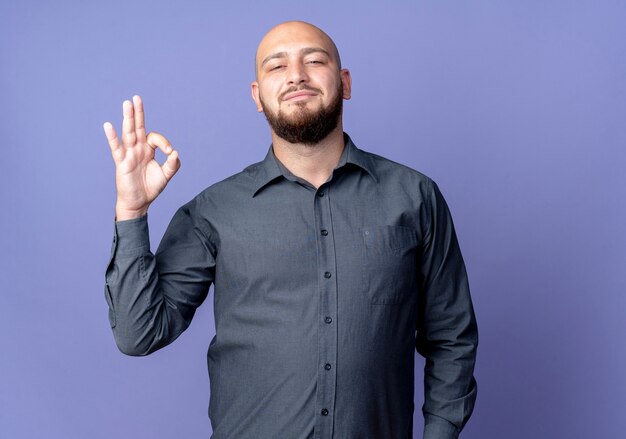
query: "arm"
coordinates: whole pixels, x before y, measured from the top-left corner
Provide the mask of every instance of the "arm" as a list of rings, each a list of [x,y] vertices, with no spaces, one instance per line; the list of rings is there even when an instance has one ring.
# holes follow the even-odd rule
[[[116,222],[111,260],[106,271],[105,295],[109,306],[109,318],[118,348],[127,355],[146,355],[163,347],[175,340],[190,324],[196,309],[205,299],[214,277],[215,259],[215,249],[205,232],[193,222],[195,203],[193,199],[177,211],[169,225],[155,255],[150,252],[147,215],[136,219]]]
[[[473,374],[478,342],[477,325],[472,304],[465,267],[459,247],[449,209],[436,184],[431,181],[430,196],[427,200],[425,208],[426,229],[420,270],[421,278],[420,304],[417,324],[416,351],[425,358],[424,379],[425,402],[422,409],[425,420],[424,439],[456,439],[472,413],[476,399],[477,387]]]
[[[111,123],[105,123],[104,128],[115,164],[117,195],[115,233],[110,261],[106,271],[105,297],[109,307],[109,317],[117,345],[121,351],[129,355],[146,355],[172,342],[188,327],[195,311],[205,298],[213,278],[215,248],[210,244],[209,233],[195,224],[195,199],[176,211],[155,256],[150,251],[147,220],[148,207],[163,190],[180,166],[178,154],[164,137],[156,133],[146,135],[143,106],[140,96],[133,96],[133,102],[123,101],[122,141],[119,140]],[[168,158],[162,166],[155,161],[155,150],[158,146]]]

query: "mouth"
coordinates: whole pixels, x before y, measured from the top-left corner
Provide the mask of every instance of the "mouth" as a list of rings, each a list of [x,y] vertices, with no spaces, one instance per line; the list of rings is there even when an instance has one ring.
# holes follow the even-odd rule
[[[310,98],[316,96],[316,93],[311,91],[303,90],[287,94],[283,99],[285,101],[289,101],[291,102],[305,100]]]
[[[292,87],[284,92],[281,97],[281,101],[293,102],[300,101],[305,101],[310,99],[318,95],[322,94],[321,90],[311,87],[304,84],[297,88]]]

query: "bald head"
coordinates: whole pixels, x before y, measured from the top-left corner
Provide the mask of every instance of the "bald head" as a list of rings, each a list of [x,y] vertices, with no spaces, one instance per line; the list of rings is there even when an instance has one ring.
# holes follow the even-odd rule
[[[255,60],[255,71],[258,77],[259,69],[268,61],[285,54],[290,45],[306,42],[307,49],[312,50],[319,50],[327,53],[335,62],[339,69],[341,69],[341,60],[336,45],[326,33],[312,24],[301,21],[287,21],[272,28],[262,39],[257,48]]]

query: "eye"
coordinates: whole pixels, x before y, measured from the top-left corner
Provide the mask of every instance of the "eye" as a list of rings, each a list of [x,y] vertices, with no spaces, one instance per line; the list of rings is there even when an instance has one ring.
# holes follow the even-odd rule
[[[274,71],[279,69],[283,67],[283,65],[276,65],[271,67],[270,66],[269,71]]]
[[[324,63],[320,60],[311,60],[306,62],[309,64],[322,64]]]

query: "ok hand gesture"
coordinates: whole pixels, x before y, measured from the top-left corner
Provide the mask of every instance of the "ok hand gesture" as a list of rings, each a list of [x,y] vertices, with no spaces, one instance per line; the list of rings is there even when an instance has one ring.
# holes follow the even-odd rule
[[[132,104],[129,100],[123,102],[122,142],[121,144],[111,123],[107,122],[103,126],[111,151],[116,168],[116,186],[117,190],[116,217],[117,221],[135,218],[145,215],[151,202],[161,193],[169,181],[180,168],[180,162],[177,151],[172,148],[168,140],[158,133],[152,132],[146,135],[142,99],[138,96],[134,96]],[[168,158],[162,166],[154,159],[157,146]]]

